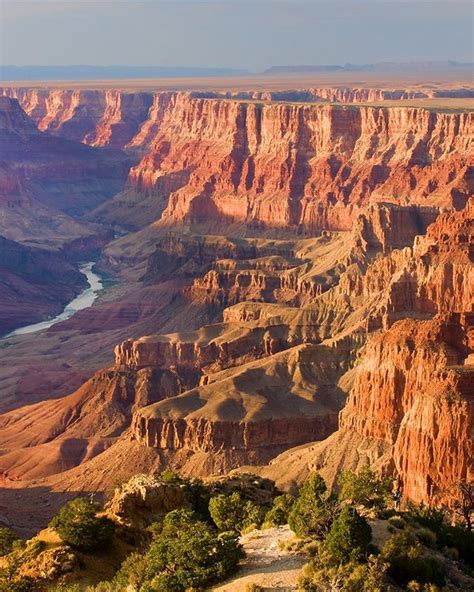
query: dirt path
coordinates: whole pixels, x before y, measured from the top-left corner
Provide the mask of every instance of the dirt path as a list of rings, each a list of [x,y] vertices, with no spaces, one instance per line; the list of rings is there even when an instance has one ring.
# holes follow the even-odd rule
[[[293,554],[280,548],[279,543],[292,539],[294,535],[288,526],[285,526],[262,530],[256,530],[241,537],[241,541],[247,554],[246,559],[242,562],[241,567],[234,577],[225,583],[213,588],[213,592],[245,592],[247,584],[257,584],[263,587],[265,591],[280,592],[293,591],[297,589],[297,582],[303,566],[307,560],[303,556]]]

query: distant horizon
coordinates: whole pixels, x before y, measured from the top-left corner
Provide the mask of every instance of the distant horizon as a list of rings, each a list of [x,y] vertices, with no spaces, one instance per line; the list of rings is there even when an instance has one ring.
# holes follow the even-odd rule
[[[367,64],[355,64],[347,62],[343,64],[309,64],[275,65],[262,71],[249,71],[249,70],[207,66],[200,67],[190,66],[160,66],[122,65],[72,64],[45,66],[32,64],[23,66],[11,65],[0,65],[0,81],[70,80],[74,81],[85,80],[130,79],[179,78],[267,76],[268,75],[281,76],[321,74],[364,73],[406,73],[453,72],[474,71],[474,62],[460,62],[448,59],[440,61],[378,62]],[[67,75],[71,78],[62,78]]]

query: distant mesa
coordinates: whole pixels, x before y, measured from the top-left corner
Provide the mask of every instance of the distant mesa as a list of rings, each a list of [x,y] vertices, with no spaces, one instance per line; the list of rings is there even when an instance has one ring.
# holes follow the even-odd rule
[[[8,65],[0,66],[0,81],[32,81],[47,80],[51,81],[60,80],[68,81],[91,80],[178,78],[235,77],[257,74],[280,76],[295,74],[362,72],[398,73],[408,72],[442,72],[459,70],[464,71],[473,69],[474,63],[448,60],[446,61],[409,62],[381,62],[370,64],[357,64],[347,63],[343,65],[275,65],[261,72],[251,72],[246,69],[182,66],[133,66],[115,65],[111,66],[83,65],[48,66],[30,65],[24,66]]]
[[[472,70],[474,66],[473,62],[461,62],[450,60],[446,61],[408,62],[380,62],[372,64],[357,64],[347,63],[344,65],[287,65],[273,66],[265,70],[262,74],[277,75],[300,74],[309,73],[346,72],[378,72],[382,73],[399,72],[416,72],[427,71],[440,72],[456,70]]]

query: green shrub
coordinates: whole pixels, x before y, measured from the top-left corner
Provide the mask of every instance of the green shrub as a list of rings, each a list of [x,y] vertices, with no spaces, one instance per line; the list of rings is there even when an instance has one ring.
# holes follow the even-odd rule
[[[453,526],[443,523],[437,532],[436,531],[439,547],[451,547],[457,550],[461,559],[472,568],[474,568],[474,532],[467,530],[459,525]]]
[[[426,527],[437,533],[445,522],[445,515],[443,510],[421,504],[418,505],[411,503],[408,506],[408,516],[410,520],[415,522],[422,526]]]
[[[100,509],[99,505],[91,503],[87,498],[78,498],[68,503],[60,509],[58,514],[50,523],[50,527],[54,528],[65,542],[76,548],[87,552],[96,550],[105,546],[109,543],[113,535],[114,529],[114,524],[107,517],[98,517],[97,513]]]
[[[359,515],[353,507],[346,506],[334,521],[326,540],[325,546],[336,562],[341,563],[345,563],[351,560],[360,560],[367,552],[368,546],[371,541],[372,537],[371,527],[365,518]]]
[[[201,479],[186,479],[182,484],[186,497],[189,501],[193,510],[196,512],[201,519],[207,522],[211,522],[212,520],[209,510],[209,502],[212,496],[210,487],[205,485]]]
[[[340,501],[348,501],[354,504],[360,504],[368,508],[375,507],[382,510],[390,496],[392,483],[390,478],[379,478],[367,465],[357,473],[350,471],[346,471],[341,474],[338,480],[339,492],[338,496]]]
[[[226,577],[235,570],[240,560],[243,556],[243,550],[234,533],[225,532],[220,534],[206,523],[197,519],[195,513],[185,510],[175,510],[165,517],[161,534],[152,541],[150,548],[146,555],[147,566],[145,571],[149,589],[155,592],[181,592],[190,588],[203,588]]]
[[[0,528],[0,557],[8,554],[12,551],[14,543],[18,538],[11,529],[4,527]]]
[[[420,505],[409,504],[408,515],[410,520],[433,531],[436,536],[438,544],[440,548],[446,547],[455,548],[459,553],[460,558],[470,566],[474,568],[474,532],[468,530],[460,525],[453,526],[445,522],[445,515],[443,510]]]
[[[296,500],[288,516],[288,522],[292,530],[299,536],[312,536],[316,538],[324,538],[328,533],[335,515],[336,509],[335,501],[328,492],[324,481],[319,474],[315,473],[309,476],[303,484],[299,492]]]
[[[442,551],[443,555],[452,561],[458,561],[460,557],[459,551],[456,548],[452,547],[443,547],[441,551]]]
[[[245,514],[244,508],[245,503],[239,492],[234,492],[230,495],[220,494],[211,498],[209,502],[209,511],[212,519],[219,530],[224,531],[242,531]]]
[[[27,577],[17,579],[10,581],[3,578],[2,572],[0,569],[0,592],[32,592],[34,589],[34,583],[32,579]]]
[[[31,540],[26,542],[25,546],[23,547],[22,556],[22,561],[29,561],[36,558],[46,547],[46,542],[42,540]]]
[[[444,585],[445,581],[445,567],[443,563],[435,557],[428,553],[426,551],[411,531],[404,530],[393,535],[385,544],[382,550],[381,556],[383,560],[387,562],[389,566],[388,573],[399,585],[405,586],[412,581],[418,582],[422,584],[429,583],[433,583],[439,585]]]
[[[142,586],[146,583],[149,576],[149,563],[146,555],[136,552],[129,554],[122,564],[114,579],[114,583],[118,590],[125,589],[129,586],[134,590],[140,590]]]
[[[431,530],[425,527],[420,528],[415,530],[414,533],[419,541],[424,545],[431,548],[435,548],[437,540],[436,534]]]
[[[346,592],[387,592],[394,589],[388,585],[386,576],[387,566],[379,557],[369,556],[367,563],[361,563],[354,561],[342,564],[334,564],[331,557],[326,551],[322,550],[313,561],[305,566],[299,580],[299,589],[308,592],[319,592],[333,590],[342,590]]]
[[[167,483],[182,483],[183,481],[177,472],[174,471],[170,469],[166,469],[160,473],[159,478],[162,482]]]
[[[278,526],[287,524],[289,515],[295,501],[293,496],[289,494],[285,494],[278,496],[274,499],[272,507],[267,513],[265,517],[265,523],[271,526]]]
[[[255,503],[249,500],[244,504],[243,515],[242,530],[248,530],[252,528],[260,528],[265,518],[266,512],[266,508]]]
[[[406,524],[402,517],[397,515],[396,515],[389,517],[388,521],[390,525],[391,526],[398,530],[403,529],[406,525]]]
[[[230,495],[220,494],[211,498],[209,502],[209,512],[212,519],[217,528],[222,531],[230,531],[241,532],[252,528],[253,527],[260,528],[264,520],[266,512],[266,507],[260,505],[250,500],[245,500],[239,492],[234,492]]]

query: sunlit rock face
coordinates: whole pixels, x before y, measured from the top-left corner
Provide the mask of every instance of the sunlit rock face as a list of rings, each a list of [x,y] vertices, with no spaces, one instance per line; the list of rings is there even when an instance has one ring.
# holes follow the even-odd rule
[[[165,200],[161,207],[143,201],[151,216],[162,217],[163,223],[190,222],[245,222],[274,227],[298,226],[305,229],[349,229],[356,212],[370,200],[388,200],[406,204],[431,204],[461,208],[473,190],[472,153],[474,115],[468,112],[438,112],[412,107],[371,107],[351,104],[360,101],[383,101],[392,98],[403,100],[426,94],[422,92],[335,88],[294,91],[232,94],[175,92],[129,92],[114,90],[44,90],[5,88],[2,92],[16,97],[41,130],[96,146],[124,148],[141,160],[129,173],[129,193],[121,201],[137,202],[136,193]],[[296,100],[293,94],[309,104],[290,104],[270,102]],[[323,101],[339,101],[340,105],[325,105]]]

